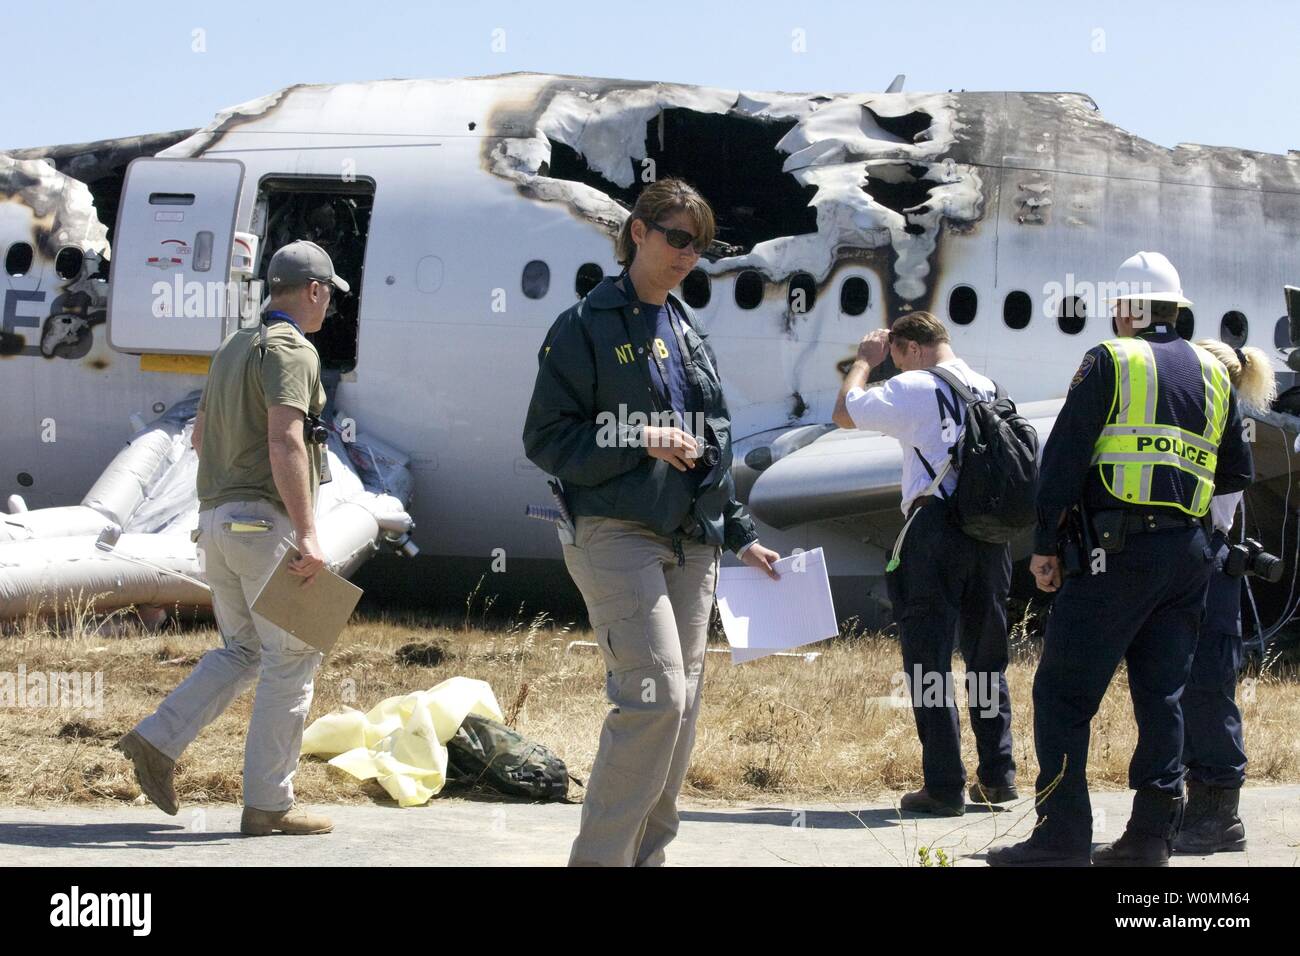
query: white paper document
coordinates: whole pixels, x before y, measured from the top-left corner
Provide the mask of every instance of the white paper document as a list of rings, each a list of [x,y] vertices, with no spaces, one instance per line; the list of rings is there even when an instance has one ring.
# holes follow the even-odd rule
[[[739,663],[836,636],[838,631],[823,551],[818,548],[779,559],[774,565],[781,579],[773,581],[764,571],[746,566],[721,568],[716,596],[723,626],[732,650],[732,664]]]

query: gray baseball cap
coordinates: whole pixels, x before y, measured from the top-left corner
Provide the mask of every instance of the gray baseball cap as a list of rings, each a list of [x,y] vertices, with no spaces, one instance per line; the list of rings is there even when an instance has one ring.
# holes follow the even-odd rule
[[[342,292],[349,292],[349,284],[335,273],[331,258],[319,245],[307,240],[297,240],[284,245],[273,254],[268,267],[268,281],[271,287],[293,287],[303,285],[312,280],[329,283]]]

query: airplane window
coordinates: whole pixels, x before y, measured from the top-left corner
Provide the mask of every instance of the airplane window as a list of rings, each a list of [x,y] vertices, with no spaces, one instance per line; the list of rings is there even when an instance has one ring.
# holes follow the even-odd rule
[[[841,287],[840,304],[841,309],[846,315],[855,316],[863,314],[870,305],[870,284],[861,276],[852,276],[845,280]]]
[[[1193,338],[1195,329],[1195,320],[1193,310],[1186,308],[1180,308],[1176,321],[1175,326],[1178,335],[1185,340],[1190,340]]]
[[[601,266],[595,263],[584,263],[577,271],[575,286],[575,290],[579,299],[587,294],[600,282],[604,275]]]
[[[9,249],[5,259],[5,270],[10,277],[20,277],[25,275],[30,269],[33,259],[33,251],[31,245],[26,242],[19,242],[12,245]]]
[[[705,307],[711,299],[711,285],[709,277],[703,270],[697,268],[691,271],[682,282],[682,289],[684,298],[687,304],[693,308],[698,309]]]
[[[522,276],[522,290],[527,298],[540,299],[544,297],[549,289],[550,275],[549,267],[543,260],[532,260],[525,265]]]
[[[1072,335],[1081,333],[1086,323],[1086,302],[1079,296],[1063,296],[1060,302],[1058,316],[1058,326],[1062,332]]]
[[[758,272],[751,270],[746,270],[737,277],[734,292],[736,304],[742,309],[751,310],[755,308],[761,303],[763,296],[763,279]]]
[[[978,306],[978,295],[973,287],[966,285],[957,285],[950,293],[948,305],[949,316],[952,322],[959,325],[966,325],[971,323],[975,318]]]
[[[1004,301],[1004,320],[1008,327],[1019,330],[1025,328],[1029,323],[1032,313],[1032,303],[1028,294],[1023,291],[1017,290],[1008,293]]]
[[[1235,348],[1240,348],[1246,344],[1248,333],[1248,322],[1246,316],[1240,311],[1233,310],[1224,314],[1221,322],[1220,337],[1225,344]]]
[[[55,259],[55,271],[60,278],[67,280],[74,279],[80,274],[84,260],[84,254],[79,248],[68,246],[61,249]]]
[[[800,272],[793,275],[789,282],[787,297],[787,303],[791,312],[797,314],[805,314],[811,310],[815,304],[817,292],[815,281],[811,275],[807,273]]]

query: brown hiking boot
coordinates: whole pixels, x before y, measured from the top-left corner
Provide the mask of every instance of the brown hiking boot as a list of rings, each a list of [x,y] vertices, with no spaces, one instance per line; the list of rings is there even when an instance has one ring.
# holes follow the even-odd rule
[[[267,835],[277,832],[293,835],[322,834],[332,832],[333,824],[329,818],[319,814],[314,814],[300,807],[296,803],[286,810],[276,811],[268,811],[246,806],[243,811],[240,830],[243,834],[256,836]]]
[[[137,783],[146,797],[161,810],[170,815],[177,815],[180,805],[173,786],[175,763],[134,730],[122,737],[113,747],[127,756],[133,763]]]
[[[947,800],[931,795],[927,788],[924,787],[918,791],[905,794],[900,799],[900,809],[904,811],[931,814],[942,816],[959,816],[965,814],[965,805],[960,793],[952,800]]]

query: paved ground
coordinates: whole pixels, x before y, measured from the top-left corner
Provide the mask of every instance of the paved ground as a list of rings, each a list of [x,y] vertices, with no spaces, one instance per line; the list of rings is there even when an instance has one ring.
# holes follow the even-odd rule
[[[337,823],[335,832],[324,836],[248,838],[238,834],[240,808],[225,804],[183,809],[171,818],[152,807],[77,808],[0,808],[0,866],[191,865],[558,865],[564,863],[579,820],[580,805],[503,803],[447,797],[410,810],[374,805],[325,808]],[[673,865],[916,865],[918,845],[944,849],[961,865],[982,865],[986,844],[1012,842],[1032,826],[1033,813],[1027,801],[996,815],[972,806],[963,818],[939,819],[900,813],[884,800],[870,805],[851,806],[771,804],[728,807],[685,804],[680,835],[668,852]],[[1204,857],[1174,857],[1177,866],[1297,865],[1300,860],[1300,786],[1247,788],[1241,807],[1250,843],[1246,852]],[[1115,838],[1124,826],[1131,800],[1129,792],[1094,793],[1099,842]]]

